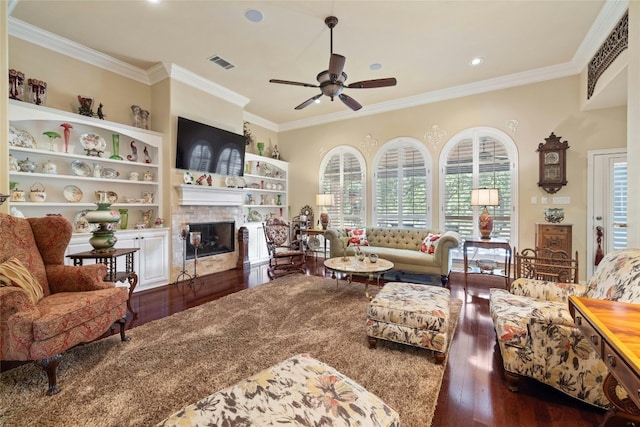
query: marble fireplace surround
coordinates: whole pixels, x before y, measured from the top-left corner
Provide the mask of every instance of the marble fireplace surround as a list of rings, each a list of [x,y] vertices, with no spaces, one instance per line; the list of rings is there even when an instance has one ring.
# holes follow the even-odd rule
[[[234,252],[214,255],[198,259],[197,271],[199,276],[228,270],[236,268],[238,253],[237,230],[243,223],[242,207],[245,193],[242,189],[215,187],[181,184],[175,186],[177,193],[177,204],[172,204],[171,210],[172,232],[172,256],[170,281],[174,281],[182,269],[183,261],[183,246],[185,242],[180,238],[179,234],[182,224],[234,221],[237,226],[234,234],[236,239]],[[194,259],[186,260],[186,269],[188,273],[192,274],[194,270]]]

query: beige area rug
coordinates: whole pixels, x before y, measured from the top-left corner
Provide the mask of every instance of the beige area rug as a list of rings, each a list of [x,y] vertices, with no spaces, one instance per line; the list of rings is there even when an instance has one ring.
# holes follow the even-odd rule
[[[337,291],[335,280],[312,276],[294,275],[236,293],[127,331],[132,340],[123,344],[117,335],[66,352],[58,369],[58,383],[63,391],[52,397],[45,397],[46,374],[33,364],[24,365],[0,375],[0,426],[153,426],[177,410],[293,355],[305,352],[337,369],[379,396],[399,413],[404,427],[431,426],[445,365],[436,365],[431,351],[380,341],[376,350],[369,349],[365,331],[367,301],[362,284],[341,282]],[[450,331],[453,336],[461,305],[461,300],[453,299]]]

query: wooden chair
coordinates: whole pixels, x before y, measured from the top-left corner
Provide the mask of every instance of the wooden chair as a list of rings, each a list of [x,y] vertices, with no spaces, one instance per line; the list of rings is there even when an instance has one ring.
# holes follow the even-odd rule
[[[296,272],[306,273],[305,256],[305,251],[303,246],[300,241],[292,242],[292,234],[291,225],[284,220],[277,218],[268,219],[263,225],[266,242],[269,255],[269,262],[268,275],[271,279]]]
[[[576,251],[574,260],[565,251],[542,248],[526,248],[519,253],[515,251],[515,279],[522,278],[527,278],[547,281],[569,283],[578,283],[578,252]]]

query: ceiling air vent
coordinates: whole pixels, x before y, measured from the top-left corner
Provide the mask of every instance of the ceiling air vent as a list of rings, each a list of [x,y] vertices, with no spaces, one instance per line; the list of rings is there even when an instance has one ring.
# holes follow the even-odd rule
[[[209,58],[209,62],[210,61],[214,63],[227,70],[234,68],[235,66],[226,60],[216,55],[213,56]]]

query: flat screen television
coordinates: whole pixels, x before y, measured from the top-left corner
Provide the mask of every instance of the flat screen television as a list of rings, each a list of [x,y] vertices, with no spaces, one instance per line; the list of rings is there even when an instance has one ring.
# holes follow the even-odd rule
[[[244,171],[244,163],[246,140],[244,136],[178,116],[176,151],[176,168],[186,170],[234,176],[242,176]]]

